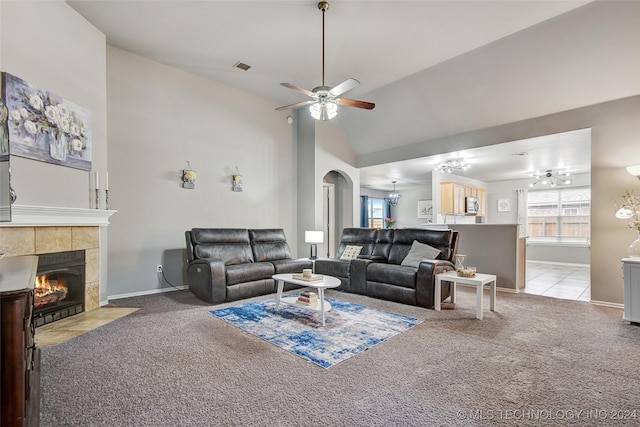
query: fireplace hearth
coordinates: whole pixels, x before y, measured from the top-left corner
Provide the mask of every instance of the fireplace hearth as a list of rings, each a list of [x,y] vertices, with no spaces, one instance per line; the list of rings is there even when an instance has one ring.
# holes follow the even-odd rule
[[[34,325],[38,327],[85,311],[85,250],[80,250],[41,254],[40,253],[34,291]]]

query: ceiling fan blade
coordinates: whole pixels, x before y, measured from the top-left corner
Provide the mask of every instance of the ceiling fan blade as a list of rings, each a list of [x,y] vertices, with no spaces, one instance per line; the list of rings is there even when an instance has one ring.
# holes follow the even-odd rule
[[[336,97],[358,86],[360,83],[359,81],[353,78],[350,78],[345,81],[339,84],[332,88],[329,92],[329,96]]]
[[[304,94],[308,96],[313,97],[314,95],[314,93],[305,89],[299,87],[291,84],[289,83],[281,83],[282,86],[289,88],[296,91]]]
[[[307,100],[309,101],[304,101],[293,104],[288,105],[276,108],[277,111],[280,111],[288,109],[293,109],[299,107],[300,107],[311,104],[317,101],[313,100]]]
[[[340,99],[336,100],[339,105],[343,105],[346,106],[366,109],[371,110],[375,108],[375,103],[373,103],[362,101],[350,99]]]

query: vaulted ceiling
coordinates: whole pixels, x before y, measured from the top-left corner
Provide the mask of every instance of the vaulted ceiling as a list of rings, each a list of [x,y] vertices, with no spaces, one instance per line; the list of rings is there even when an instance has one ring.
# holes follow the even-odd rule
[[[352,76],[362,83],[344,96],[377,103],[373,111],[341,107],[338,118],[357,157],[361,157],[412,144],[638,94],[640,90],[640,29],[640,3],[632,0],[612,2],[520,0],[420,1],[384,1],[334,0],[326,14],[326,85],[333,86]],[[284,0],[226,1],[100,1],[74,0],[67,3],[105,34],[108,44],[272,100],[275,107],[304,100],[304,95],[280,86],[284,81],[309,90],[321,84],[322,16],[315,1]],[[239,61],[252,66],[247,72],[233,66]]]

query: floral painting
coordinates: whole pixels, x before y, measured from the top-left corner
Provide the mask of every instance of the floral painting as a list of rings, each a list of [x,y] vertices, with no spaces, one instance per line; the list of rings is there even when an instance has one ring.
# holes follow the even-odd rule
[[[8,73],[3,73],[5,103],[8,110],[7,124],[9,136],[9,154],[84,170],[91,170],[91,116],[88,110],[61,97],[41,89]]]

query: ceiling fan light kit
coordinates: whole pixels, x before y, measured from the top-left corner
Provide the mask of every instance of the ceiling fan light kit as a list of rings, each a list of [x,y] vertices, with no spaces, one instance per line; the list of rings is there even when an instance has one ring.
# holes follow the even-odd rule
[[[572,184],[572,180],[568,178],[571,174],[567,171],[561,170],[555,172],[552,170],[547,170],[543,173],[533,173],[531,176],[537,180],[529,185],[529,187],[533,187],[540,183],[544,185],[549,184],[552,188],[559,184],[569,185]]]
[[[442,172],[451,173],[455,171],[465,171],[470,168],[470,164],[463,159],[458,159],[454,160],[448,160],[443,164],[439,165],[437,169]]]
[[[314,119],[326,121],[336,117],[339,105],[371,110],[375,107],[375,104],[369,102],[343,98],[339,98],[340,95],[356,87],[360,84],[358,80],[350,78],[332,88],[325,85],[325,25],[324,14],[329,8],[329,3],[325,1],[318,2],[318,9],[322,11],[322,84],[309,91],[289,83],[281,83],[281,85],[288,88],[309,96],[312,100],[304,101],[276,108],[277,111],[302,107],[309,106],[310,114]]]

